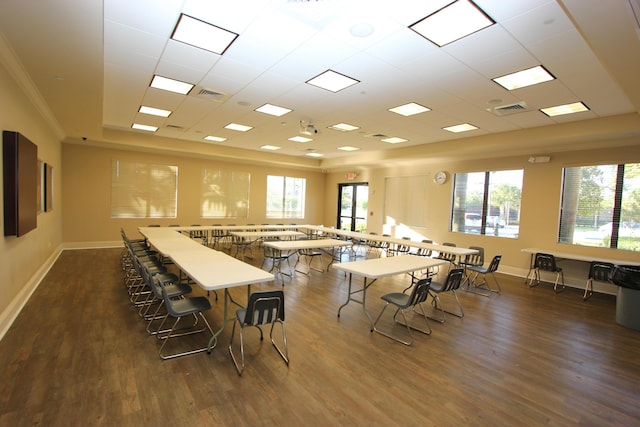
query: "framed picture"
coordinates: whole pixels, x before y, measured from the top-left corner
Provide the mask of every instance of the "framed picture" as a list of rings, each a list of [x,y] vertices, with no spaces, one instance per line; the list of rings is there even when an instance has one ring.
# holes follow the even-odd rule
[[[53,168],[50,164],[46,163],[44,165],[44,211],[48,212],[53,210],[53,188],[54,183]]]

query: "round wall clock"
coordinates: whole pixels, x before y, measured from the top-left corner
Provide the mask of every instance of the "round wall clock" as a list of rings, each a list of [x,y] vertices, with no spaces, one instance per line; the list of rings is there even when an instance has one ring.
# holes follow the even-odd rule
[[[446,182],[447,178],[447,173],[443,171],[438,171],[440,172],[436,172],[433,179],[435,183],[439,184],[443,184]]]

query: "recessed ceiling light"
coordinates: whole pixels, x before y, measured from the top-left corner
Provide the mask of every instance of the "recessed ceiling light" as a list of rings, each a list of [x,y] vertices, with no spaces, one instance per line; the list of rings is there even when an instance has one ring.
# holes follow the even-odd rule
[[[254,127],[239,124],[233,123],[229,123],[228,125],[224,126],[224,128],[237,131],[245,132],[250,130]]]
[[[470,0],[458,0],[439,10],[410,26],[409,28],[415,31],[435,44],[441,47],[494,24],[495,22]]]
[[[493,79],[492,80],[499,84],[507,90],[512,90],[548,81],[556,79],[555,77],[548,72],[543,66],[537,66],[531,68]]]
[[[390,138],[381,139],[382,143],[383,142],[394,144],[399,143],[406,142],[409,140],[397,137],[388,137]]]
[[[313,152],[309,152],[311,153],[307,153],[304,155],[311,157],[322,157],[323,155],[324,154]]]
[[[150,87],[156,88],[173,92],[178,93],[185,95],[189,93],[194,86],[193,84],[187,83],[180,81],[156,75],[154,75]]]
[[[157,131],[158,127],[154,126],[147,125],[134,123],[132,126],[133,130],[134,129],[153,132]]]
[[[264,104],[264,105],[260,107],[255,110],[256,111],[268,114],[275,116],[282,116],[292,111],[291,109],[286,108],[277,106],[270,104]]]
[[[281,147],[269,145],[264,145],[259,148],[267,150],[274,150],[272,151],[279,150]]]
[[[546,108],[539,110],[548,116],[552,117],[555,116],[575,113],[580,112],[589,111],[589,109],[586,105],[581,102],[577,102],[575,103],[562,105]]]
[[[467,123],[463,123],[465,124],[461,124],[447,127],[443,128],[443,129],[447,131],[456,133],[474,130],[478,129],[479,128],[475,126]]]
[[[142,106],[139,108],[139,112],[145,114],[153,115],[163,117],[169,117],[169,116],[172,112],[168,110],[160,109],[146,106]]]
[[[226,30],[184,14],[181,14],[177,24],[171,37],[172,39],[203,49],[217,54],[222,55],[225,51],[238,36],[238,34]]]
[[[227,140],[227,138],[209,135],[209,136],[204,137],[205,140],[215,142],[223,142]]]
[[[306,82],[307,83],[333,92],[337,92],[348,87],[360,82],[357,80],[352,78],[336,72],[331,70],[328,70],[323,73],[313,78]]]
[[[306,143],[307,142],[311,142],[313,139],[300,136],[296,136],[294,137],[288,139],[288,140],[296,142]]]
[[[341,147],[338,147],[339,150],[346,151],[355,151],[360,150],[360,148],[351,146],[345,146]]]
[[[331,129],[345,132],[347,131],[351,131],[359,129],[359,127],[352,125],[343,123],[339,123],[328,127]]]
[[[430,111],[430,109],[414,102],[406,104],[397,107],[391,108],[387,111],[389,111],[405,116],[409,116],[425,112]]]

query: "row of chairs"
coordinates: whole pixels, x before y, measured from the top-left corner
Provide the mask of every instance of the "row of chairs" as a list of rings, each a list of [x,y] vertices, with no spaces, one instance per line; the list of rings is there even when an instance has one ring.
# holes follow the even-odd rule
[[[554,255],[547,253],[536,253],[534,257],[533,268],[533,276],[530,277],[529,284],[530,287],[539,285],[541,281],[541,273],[546,272],[555,274],[555,279],[553,287],[555,293],[565,289],[564,277],[564,273],[562,268],[558,266]],[[614,264],[606,262],[596,261],[591,261],[584,291],[583,298],[585,301],[593,295],[593,281],[610,283],[612,273],[614,268]]]
[[[169,271],[162,261],[143,239],[133,241],[128,239],[123,229],[121,230],[124,247],[121,257],[121,262],[130,299],[139,314],[147,323],[146,331],[160,341],[159,356],[165,360],[212,350],[217,344],[217,338],[204,314],[212,308],[209,298],[202,296],[193,296],[191,286]],[[262,325],[271,325],[270,336],[271,342],[285,363],[289,364],[288,348],[284,320],[284,291],[255,292],[250,295],[247,307],[237,310],[228,349],[238,374],[242,376],[245,366],[244,340],[243,331],[246,326],[256,326],[260,332],[260,339],[263,340]],[[167,343],[172,339],[200,333],[208,331],[213,340],[212,345],[200,346],[181,351],[167,352]],[[240,352],[240,361],[234,353],[233,348],[236,326],[239,326]],[[281,325],[282,344],[278,345],[274,337],[274,328],[277,323]],[[194,321],[185,326],[180,323],[190,317]],[[201,321],[204,326],[198,326]]]

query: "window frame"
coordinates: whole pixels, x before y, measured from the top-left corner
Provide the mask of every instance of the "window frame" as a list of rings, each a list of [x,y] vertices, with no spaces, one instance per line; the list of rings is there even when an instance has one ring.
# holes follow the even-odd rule
[[[266,184],[266,202],[265,217],[269,219],[305,219],[306,192],[306,178],[277,175],[267,175]],[[281,179],[281,188],[272,188],[271,186],[276,184],[275,179]],[[297,192],[292,192],[291,188],[297,185],[299,186]],[[278,201],[274,200],[272,194],[282,198]],[[298,203],[296,203],[295,197],[298,197]],[[293,208],[294,204],[298,206]]]

